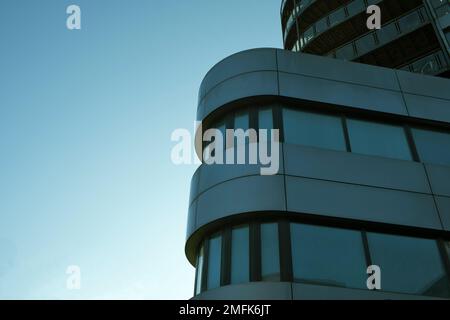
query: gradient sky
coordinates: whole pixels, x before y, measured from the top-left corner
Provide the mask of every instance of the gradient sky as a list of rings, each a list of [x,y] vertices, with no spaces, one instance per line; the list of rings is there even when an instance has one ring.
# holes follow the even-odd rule
[[[174,166],[170,158],[172,131],[178,128],[193,130],[199,84],[206,72],[222,58],[239,51],[256,47],[281,47],[281,29],[279,19],[280,0],[192,0],[178,1],[156,0],[0,0],[0,298],[41,299],[129,299],[187,299],[193,295],[194,270],[183,256],[190,180],[196,166]],[[66,27],[66,6],[78,4],[82,11],[82,31],[69,31]],[[66,290],[66,268],[70,265],[81,266],[82,288],[77,291]]]

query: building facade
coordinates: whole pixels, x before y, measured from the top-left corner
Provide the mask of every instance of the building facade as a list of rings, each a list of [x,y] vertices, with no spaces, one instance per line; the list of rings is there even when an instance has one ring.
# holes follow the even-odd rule
[[[201,165],[192,178],[185,251],[189,261],[196,269],[194,299],[450,299],[450,80],[443,78],[395,69],[279,49],[254,49],[235,54],[221,61],[209,71],[201,84],[197,116],[203,125],[197,133],[201,137],[209,128],[228,129],[279,129],[281,142],[278,173],[270,176],[260,175],[261,165]],[[367,285],[367,266],[378,265],[381,270],[381,290],[368,290]],[[199,142],[195,148],[200,157],[207,148]],[[287,1],[282,4],[283,15],[287,12],[294,1]],[[350,1],[326,1],[338,6]],[[282,24],[287,31],[287,19]],[[316,1],[305,1],[311,6]]]
[[[405,1],[387,0],[285,0],[282,2],[281,15],[284,45],[286,50],[297,51],[392,68],[421,73],[449,77],[450,63],[450,14],[450,5],[448,0],[411,0]],[[371,5],[378,5],[382,11],[381,18],[382,26],[380,30],[370,30],[366,27],[367,9]]]

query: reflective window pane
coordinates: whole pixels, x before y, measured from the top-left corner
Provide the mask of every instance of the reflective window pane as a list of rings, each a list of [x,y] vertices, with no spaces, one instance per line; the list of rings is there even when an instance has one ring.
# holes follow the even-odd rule
[[[412,158],[405,132],[403,127],[364,121],[349,119],[347,123],[351,146],[353,152],[358,153],[407,160],[411,160]]]
[[[417,129],[412,129],[413,136],[421,161],[428,163],[431,163],[445,165],[450,165],[450,134],[432,131]]]
[[[398,31],[396,26],[395,23],[389,23],[391,24],[384,25],[381,29],[376,32],[379,40],[380,44],[384,44],[389,42],[395,37],[398,35]]]
[[[294,281],[325,285],[353,288],[357,288],[366,289],[366,281],[367,281],[365,256],[361,233],[356,231],[315,226],[296,224],[291,224],[291,240]]]
[[[390,235],[372,233],[368,233],[368,239],[371,256],[373,264],[381,267],[381,284],[382,290],[396,292],[439,297],[449,297],[448,279],[445,273],[443,265],[436,241],[432,240]]]
[[[363,0],[354,0],[348,4],[347,8],[350,16],[366,11],[366,6]]]
[[[335,150],[346,151],[346,146],[341,119],[338,117],[319,114],[293,110],[294,109],[283,109],[283,115],[285,139],[287,143],[324,148]]]
[[[273,121],[273,114],[271,106],[270,108],[266,108],[262,109],[259,110],[259,129],[272,129],[274,128]]]
[[[245,227],[237,227],[232,230],[231,245],[231,283],[236,284],[249,282],[249,259],[250,255],[249,248],[249,229],[246,225]]]
[[[210,289],[216,288],[220,286],[221,266],[221,254],[222,240],[220,235],[216,235],[209,240],[208,257],[207,283],[207,288]]]
[[[400,19],[398,23],[401,31],[403,33],[407,32],[415,28],[421,24],[421,20],[418,12],[416,11]]]
[[[234,127],[234,129],[240,129],[247,130],[249,127],[249,113],[246,111],[242,112],[239,112],[235,114]]]
[[[327,29],[328,27],[327,23],[327,19],[326,17],[320,20],[316,23],[316,30],[317,34],[321,33]]]
[[[272,138],[272,134],[271,129],[273,129],[274,128],[273,115],[272,107],[268,108],[262,109],[259,112],[259,130],[263,130],[267,130],[265,136],[261,136],[261,131],[259,133],[259,141],[262,142],[264,138],[262,137],[265,137],[265,142],[267,146],[267,149],[270,154],[271,150],[271,146],[270,142]]]
[[[197,259],[196,278],[196,285],[195,294],[197,294],[201,293],[202,283],[203,266],[204,262],[204,247],[202,246],[199,251],[199,253]]]
[[[345,13],[344,8],[343,8],[336,10],[329,15],[330,26],[332,26],[341,23],[344,19],[345,21]]]
[[[263,281],[279,281],[280,279],[279,247],[278,228],[278,223],[272,223],[270,224],[261,224],[261,273]]]
[[[352,42],[336,50],[336,58],[340,59],[349,60],[353,59],[355,55],[355,54]]]
[[[355,41],[355,44],[357,49],[358,55],[362,55],[367,53],[375,48],[376,44],[375,45],[374,33],[371,33],[367,35],[362,37]]]

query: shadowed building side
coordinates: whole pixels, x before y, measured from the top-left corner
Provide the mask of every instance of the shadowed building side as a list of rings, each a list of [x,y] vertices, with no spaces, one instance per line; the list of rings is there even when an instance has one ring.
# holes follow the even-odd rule
[[[450,77],[450,14],[450,4],[448,0],[410,0],[406,1],[390,0],[285,0],[282,4],[281,13],[284,47],[287,50],[297,51],[364,63],[409,71],[446,77]],[[378,5],[381,10],[382,26],[380,30],[367,30],[366,21],[369,17],[366,12],[369,5]]]

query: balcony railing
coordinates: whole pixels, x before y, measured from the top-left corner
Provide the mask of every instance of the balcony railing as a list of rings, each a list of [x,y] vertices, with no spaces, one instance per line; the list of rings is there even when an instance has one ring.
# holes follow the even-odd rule
[[[429,22],[429,18],[424,7],[423,6],[409,13],[386,24],[379,30],[369,32],[359,38],[348,43],[334,50],[326,55],[346,60],[354,60],[374,50],[387,44],[404,35],[414,31]]]
[[[338,8],[325,17],[321,19],[312,25],[300,36],[299,45],[299,50],[301,50],[310,42],[321,34],[326,32],[330,29],[354,17],[355,16],[365,12],[369,4],[377,4],[383,1],[381,0],[355,0],[351,2]]]

